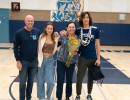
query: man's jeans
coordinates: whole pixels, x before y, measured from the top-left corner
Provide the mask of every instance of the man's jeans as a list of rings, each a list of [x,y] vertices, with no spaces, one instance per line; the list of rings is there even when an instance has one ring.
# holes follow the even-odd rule
[[[54,61],[53,57],[45,58],[44,56],[43,61],[41,67],[38,68],[37,81],[37,94],[39,99],[42,100],[40,99],[45,99],[45,81],[47,84],[47,90],[46,88],[47,92],[46,90],[47,99],[50,100],[51,95],[53,90],[54,84],[54,74],[55,70]]]
[[[38,64],[38,60],[36,59],[32,60],[21,60],[22,66],[22,70],[20,71],[19,72],[20,83],[19,88],[20,86],[19,90],[20,94],[20,100],[25,100],[25,92],[26,94],[26,100],[30,100],[31,99],[31,95],[33,86],[33,81],[35,76],[37,72]],[[26,84],[26,79],[27,81],[27,87]]]

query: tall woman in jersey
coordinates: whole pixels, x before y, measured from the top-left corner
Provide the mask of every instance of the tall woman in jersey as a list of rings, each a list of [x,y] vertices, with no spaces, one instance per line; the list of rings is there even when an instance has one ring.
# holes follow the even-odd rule
[[[99,66],[100,64],[100,45],[99,32],[97,28],[98,27],[92,26],[92,19],[89,13],[90,12],[82,12],[80,17],[79,22],[80,28],[76,30],[76,35],[78,35],[80,37],[81,41],[80,51],[80,55],[78,63],[77,81],[76,88],[77,95],[75,100],[80,100],[80,96],[81,92],[83,79],[85,75],[86,71],[87,68],[88,70],[88,86],[87,84],[88,90],[88,94],[87,98],[88,100],[92,100],[91,93],[93,86],[93,80],[91,80],[90,71],[90,67],[95,64]]]
[[[47,84],[47,92],[46,90],[47,99],[50,100],[51,95],[54,85],[54,72],[55,68],[54,65],[54,61],[53,56],[57,48],[57,42],[59,37],[55,37],[54,35],[54,31],[55,31],[53,23],[49,22],[48,22],[45,27],[44,33],[42,33],[39,39],[39,51],[38,55],[39,65],[37,77],[37,93],[38,97],[40,100],[44,100],[45,98],[45,81]]]

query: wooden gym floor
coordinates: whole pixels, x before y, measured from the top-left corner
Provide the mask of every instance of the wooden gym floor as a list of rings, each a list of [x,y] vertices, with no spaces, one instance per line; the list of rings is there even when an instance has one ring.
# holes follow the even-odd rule
[[[93,100],[130,100],[130,57],[130,46],[101,46],[101,65],[102,71],[104,74],[106,78],[105,78],[103,83],[102,86],[96,83],[94,85],[92,93]],[[18,100],[19,95],[18,86],[19,88],[18,70],[16,67],[16,63],[13,54],[12,44],[4,43],[0,43],[0,100],[11,100],[15,99]],[[87,92],[87,76],[85,76],[83,84],[81,99],[82,100],[86,100]],[[73,89],[72,93],[71,100],[74,100],[76,95],[76,83],[75,85],[76,79],[76,72],[77,68],[75,66],[75,69],[73,81]],[[36,80],[35,79],[34,86],[32,96],[32,100],[37,100]],[[56,82],[55,85],[52,96],[52,100],[57,100],[56,97]],[[65,100],[65,90],[64,91],[62,100]],[[65,85],[64,88],[65,89]]]

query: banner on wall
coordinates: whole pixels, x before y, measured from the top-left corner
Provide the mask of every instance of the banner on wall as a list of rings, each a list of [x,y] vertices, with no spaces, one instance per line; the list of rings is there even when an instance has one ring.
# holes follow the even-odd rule
[[[65,21],[73,21],[77,20],[80,14],[83,10],[84,6],[84,0],[58,0],[56,4],[57,6],[57,10],[55,11],[51,11],[51,21],[56,21],[60,22]]]

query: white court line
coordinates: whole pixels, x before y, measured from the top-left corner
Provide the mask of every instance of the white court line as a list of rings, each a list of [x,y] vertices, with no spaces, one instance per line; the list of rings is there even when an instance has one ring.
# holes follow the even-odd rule
[[[97,86],[102,95],[103,95],[104,99],[104,100],[108,100],[103,91],[99,86],[97,82],[98,81],[94,81],[94,82]]]

